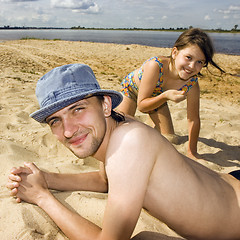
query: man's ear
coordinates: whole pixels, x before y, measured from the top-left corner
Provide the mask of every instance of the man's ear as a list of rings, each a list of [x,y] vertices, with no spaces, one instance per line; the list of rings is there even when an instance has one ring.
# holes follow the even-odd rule
[[[103,109],[105,117],[109,117],[111,115],[112,105],[112,100],[110,96],[104,96],[103,107]]]
[[[171,55],[173,60],[174,59],[175,59],[178,54],[178,50],[177,47],[173,47]]]

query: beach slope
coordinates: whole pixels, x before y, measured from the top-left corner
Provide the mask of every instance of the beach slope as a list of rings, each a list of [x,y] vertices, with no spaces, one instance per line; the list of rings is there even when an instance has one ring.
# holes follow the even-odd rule
[[[20,166],[26,161],[34,162],[41,168],[49,171],[74,173],[90,171],[98,169],[98,164],[94,159],[90,158],[84,160],[78,159],[67,150],[51,135],[48,126],[40,124],[29,118],[29,114],[37,109],[38,105],[35,96],[35,88],[37,80],[44,74],[53,68],[61,65],[73,63],[84,63],[90,65],[103,88],[120,90],[120,83],[125,75],[141,65],[147,58],[158,55],[170,55],[170,49],[158,48],[135,45],[126,45],[80,42],[40,40],[21,40],[0,42],[0,87],[1,91],[0,106],[0,205],[1,212],[0,217],[0,226],[1,240],[18,239],[24,240],[39,239],[67,239],[55,224],[41,209],[36,206],[25,203],[17,204],[10,196],[5,186],[10,169],[15,166]],[[199,142],[199,152],[203,158],[200,162],[210,168],[219,172],[228,172],[240,168],[240,78],[234,75],[240,75],[240,56],[217,54],[215,61],[229,73],[222,76],[216,71],[210,68],[214,75],[204,71],[204,76],[200,79],[201,93],[201,117],[202,125]],[[69,208],[101,226],[107,198],[106,194],[83,192],[54,192],[55,197]],[[149,239],[181,239],[165,225],[142,211],[139,221],[133,235],[141,231],[152,231],[160,233],[151,235]],[[186,153],[187,143],[186,101],[178,104],[170,103],[176,133],[181,136],[179,144],[174,146],[182,153]],[[147,115],[137,112],[137,118],[149,125],[152,124]],[[150,234],[146,232],[146,236]]]

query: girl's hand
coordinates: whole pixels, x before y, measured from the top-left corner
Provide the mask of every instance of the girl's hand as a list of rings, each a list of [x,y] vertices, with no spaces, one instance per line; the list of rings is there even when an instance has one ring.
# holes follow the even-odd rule
[[[169,100],[170,100],[176,103],[180,102],[186,99],[186,96],[185,91],[172,90],[169,90],[165,91],[165,94],[168,99]]]

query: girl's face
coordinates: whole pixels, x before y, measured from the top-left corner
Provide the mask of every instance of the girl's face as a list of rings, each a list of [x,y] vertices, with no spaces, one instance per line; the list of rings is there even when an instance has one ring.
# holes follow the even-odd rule
[[[173,49],[172,53],[172,57],[174,61],[174,66],[177,73],[180,79],[185,80],[187,80],[193,76],[199,73],[204,65],[206,60],[204,55],[200,48],[196,45],[189,45],[183,49],[179,50],[175,47]]]

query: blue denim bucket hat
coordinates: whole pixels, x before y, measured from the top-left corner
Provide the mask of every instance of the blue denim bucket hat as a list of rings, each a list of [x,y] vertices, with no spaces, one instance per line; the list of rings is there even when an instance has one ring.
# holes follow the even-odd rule
[[[92,95],[107,95],[111,97],[112,101],[112,107],[113,109],[119,105],[122,100],[122,96],[119,92],[111,90],[105,90],[101,89],[91,68],[84,64],[70,64],[55,68],[49,72],[39,79],[37,85],[36,90],[36,94],[40,107],[40,109],[30,114],[30,117],[41,123],[45,123],[46,118],[52,114],[77,101]]]

